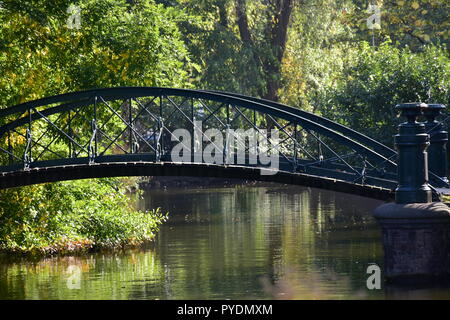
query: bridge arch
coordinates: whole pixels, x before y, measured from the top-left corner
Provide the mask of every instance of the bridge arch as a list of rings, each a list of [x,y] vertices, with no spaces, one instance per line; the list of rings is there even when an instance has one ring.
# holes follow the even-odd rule
[[[231,93],[196,90],[150,87],[120,87],[68,93],[23,103],[0,111],[0,188],[57,180],[43,177],[44,173],[60,175],[60,180],[67,180],[74,171],[79,169],[81,173],[72,177],[77,179],[96,168],[101,176],[108,166],[123,169],[130,175],[138,175],[129,170],[147,166],[150,173],[161,165],[165,168],[178,168],[179,175],[190,175],[188,168],[194,164],[211,174],[224,170],[230,172],[256,172],[258,166],[247,164],[236,166],[213,166],[203,163],[184,163],[181,169],[171,161],[170,151],[174,144],[180,142],[173,139],[173,130],[179,128],[194,130],[194,121],[202,121],[204,130],[201,135],[209,128],[216,128],[224,132],[230,128],[255,129],[259,138],[261,131],[269,129],[276,130],[280,137],[278,143],[263,137],[270,148],[279,150],[280,171],[272,177],[262,177],[254,180],[276,181],[287,175],[312,181],[320,179],[333,185],[355,185],[354,189],[363,190],[375,189],[392,190],[396,184],[396,164],[393,158],[395,152],[373,140],[348,128],[324,118],[277,103]],[[124,169],[127,165],[132,169]]]
[[[138,161],[140,162],[119,162],[54,166],[42,168],[34,168],[27,171],[17,171],[5,174],[0,179],[0,188],[5,188],[52,182],[103,177],[156,176],[203,177],[209,177],[269,182],[303,186],[357,195],[382,200],[394,200],[394,190],[375,186],[350,182],[342,180],[301,173],[294,173],[286,171],[280,171],[274,175],[261,175],[260,168],[234,165],[225,166],[213,164],[198,163],[150,162]]]

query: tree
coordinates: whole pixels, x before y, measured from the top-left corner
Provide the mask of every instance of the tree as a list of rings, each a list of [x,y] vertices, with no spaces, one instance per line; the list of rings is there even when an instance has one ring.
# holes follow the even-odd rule
[[[269,2],[266,8],[265,21],[262,32],[262,37],[258,39],[258,35],[252,34],[248,23],[246,1],[244,0],[236,0],[236,17],[241,39],[245,46],[249,47],[254,54],[255,63],[261,68],[265,79],[265,88],[261,90],[259,95],[269,100],[278,101],[278,90],[280,89],[281,71],[282,60],[285,52],[288,34],[288,28],[293,8],[293,0],[280,0]],[[257,55],[258,48],[263,48],[263,54]]]
[[[152,86],[190,86],[190,76],[193,68],[199,68],[192,63],[176,23],[181,13],[174,10],[167,10],[161,5],[157,5],[152,1],[134,1],[132,5],[123,0],[85,0],[77,2],[80,12],[81,28],[70,29],[67,22],[70,15],[67,11],[71,1],[61,0],[55,6],[53,0],[20,2],[12,0],[5,3],[0,13],[0,69],[3,75],[0,81],[0,106],[5,107],[45,96],[89,88],[133,85]]]
[[[282,86],[279,92],[280,100],[284,103],[305,110],[320,112],[312,102],[321,91],[328,87],[332,87],[341,74],[344,67],[354,56],[356,47],[352,39],[353,32],[345,23],[345,13],[352,4],[347,0],[303,0],[301,6],[295,6],[293,13],[293,18],[289,31],[289,35],[282,67]]]
[[[3,3],[0,13],[0,108],[6,108],[22,102],[62,93],[92,88],[116,86],[192,86],[190,77],[193,66],[176,22],[182,14],[175,10],[169,10],[151,1],[99,0],[81,0],[75,3],[80,9],[81,28],[71,28],[67,21],[71,13],[67,10],[72,1],[64,0],[34,0],[24,1],[10,0]],[[136,211],[126,206],[125,186],[118,183],[118,179],[67,182],[19,188],[0,191],[0,249],[27,251],[36,248],[54,250],[75,243],[94,244],[121,244],[133,239],[138,241],[152,238],[158,224],[163,221],[155,210],[156,215]],[[49,126],[41,125],[33,128],[33,133],[38,137],[47,132],[40,142],[46,145],[54,140]],[[25,146],[24,132],[15,132],[11,134],[12,145],[19,150]],[[63,141],[54,141],[64,154],[68,154],[68,145]],[[104,129],[108,134],[120,128],[121,123],[113,123]],[[98,117],[110,117],[107,112],[99,111]],[[8,136],[3,134],[0,138],[4,144]],[[66,118],[51,120],[65,122]],[[0,126],[6,120],[0,118]]]
[[[201,16],[197,24],[182,24],[182,29],[189,45],[190,50],[197,60],[203,62],[204,72],[200,77],[200,85],[223,90],[236,91],[259,96],[272,100],[278,100],[278,91],[281,85],[281,72],[282,60],[285,53],[289,27],[294,6],[294,0],[282,0],[258,2],[243,0],[218,0],[204,1],[200,0],[188,1],[181,0],[175,3],[171,1],[160,1],[167,5],[179,6],[192,13]]]
[[[417,101],[428,103],[450,103],[450,55],[444,46],[425,46],[421,52],[413,52],[408,48],[397,48],[389,42],[382,43],[375,51],[366,41],[358,45],[358,55],[344,67],[341,76],[336,85],[324,89],[313,102],[326,117],[333,119],[370,136],[387,145],[393,145],[393,136],[397,131],[397,121],[404,121],[396,116],[398,115],[394,108],[396,104]]]

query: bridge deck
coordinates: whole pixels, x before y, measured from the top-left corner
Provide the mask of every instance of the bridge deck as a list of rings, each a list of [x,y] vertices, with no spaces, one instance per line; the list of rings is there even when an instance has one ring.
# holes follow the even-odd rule
[[[369,185],[364,185],[341,180],[301,173],[294,173],[286,171],[280,171],[272,175],[260,174],[262,169],[236,165],[220,165],[200,163],[149,162],[116,162],[110,163],[81,164],[34,168],[27,170],[0,173],[0,189],[55,181],[118,176],[180,176],[213,177],[233,178],[272,182],[313,187],[347,193],[383,200],[392,200],[394,196],[393,190]]]

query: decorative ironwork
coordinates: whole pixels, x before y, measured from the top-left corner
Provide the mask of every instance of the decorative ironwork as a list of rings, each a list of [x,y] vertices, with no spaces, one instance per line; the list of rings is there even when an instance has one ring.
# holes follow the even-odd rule
[[[91,164],[95,162],[95,158],[97,155],[97,143],[96,145],[97,129],[96,121],[94,118],[91,122],[91,127],[92,135],[90,139],[88,148],[89,152],[88,156],[89,160],[89,164]]]
[[[252,129],[256,132],[258,149],[279,150],[279,171],[327,178],[393,190],[397,186],[395,151],[360,133],[324,118],[278,103],[231,93],[196,90],[144,87],[125,87],[69,93],[28,102],[0,111],[0,174],[7,174],[25,169],[54,167],[68,165],[137,162],[171,162],[171,151],[176,144],[181,143],[194,152],[194,140],[188,145],[173,134],[174,130],[182,128],[192,132],[199,129],[201,141],[199,148],[212,143],[222,154],[222,166],[237,162],[236,146],[230,145],[229,130],[244,130]],[[218,129],[225,137],[222,146],[208,137],[207,129]],[[260,163],[255,165],[250,158],[251,151],[244,141],[245,159],[240,166],[253,167],[265,167]],[[265,132],[275,130],[279,138],[277,142]],[[199,162],[194,153],[191,162]],[[199,121],[202,128],[195,128]]]
[[[30,166],[30,164],[32,161],[31,154],[31,150],[32,138],[30,129],[27,128],[26,131],[26,144],[25,151],[23,157],[23,166],[24,170],[29,170]]]

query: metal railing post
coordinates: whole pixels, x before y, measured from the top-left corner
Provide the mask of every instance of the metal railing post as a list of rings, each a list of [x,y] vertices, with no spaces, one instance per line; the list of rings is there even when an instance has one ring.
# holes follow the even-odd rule
[[[398,186],[395,191],[395,199],[397,203],[427,203],[432,201],[432,191],[428,184],[428,162],[426,150],[430,143],[429,136],[425,130],[425,125],[416,121],[418,118],[428,106],[423,103],[406,103],[397,105],[396,109],[400,111],[402,116],[406,117],[407,121],[399,125],[399,132],[395,137],[395,145],[398,151]]]
[[[425,124],[426,131],[430,136],[430,145],[428,148],[428,162],[429,170],[436,175],[446,183],[449,183],[447,176],[447,151],[448,133],[442,123],[437,121],[436,119],[446,107],[441,104],[428,104],[428,108],[424,109],[424,114],[427,120]]]

